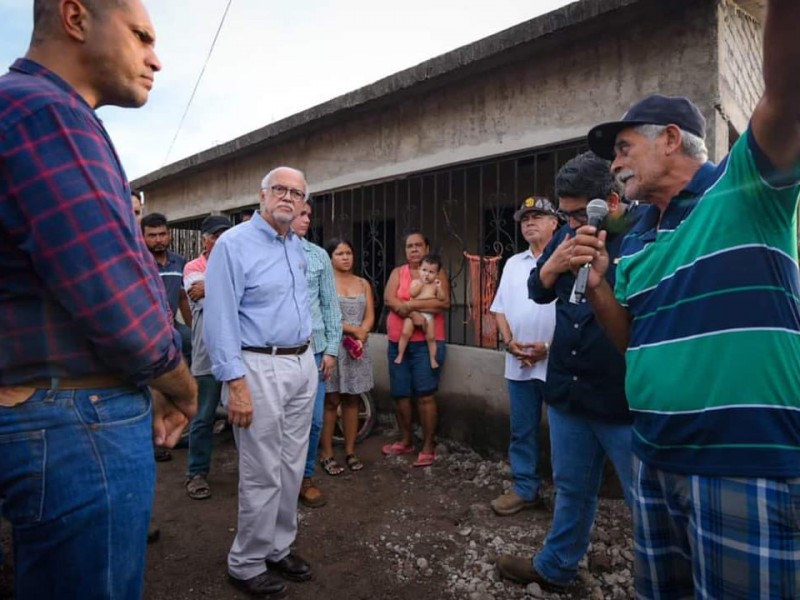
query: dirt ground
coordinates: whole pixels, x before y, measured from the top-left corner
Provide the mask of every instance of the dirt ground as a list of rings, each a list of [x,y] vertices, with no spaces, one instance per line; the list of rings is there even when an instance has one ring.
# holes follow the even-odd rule
[[[629,514],[621,500],[602,499],[589,560],[585,562],[576,582],[562,595],[544,593],[534,584],[527,587],[499,581],[493,567],[493,558],[502,553],[532,554],[543,542],[551,518],[548,511],[526,511],[510,517],[496,518],[487,505],[508,486],[509,469],[503,461],[486,459],[446,441],[438,446],[442,455],[432,468],[413,469],[411,457],[381,457],[380,448],[391,437],[378,431],[358,447],[366,469],[336,477],[319,474],[317,480],[330,499],[326,508],[299,510],[299,535],[294,549],[315,567],[315,580],[304,584],[289,583],[288,599],[440,600],[449,598],[479,600],[506,598],[632,598]],[[187,450],[173,450],[173,461],[159,464],[154,518],[162,533],[159,541],[149,546],[145,598],[150,600],[215,599],[247,598],[226,584],[226,555],[234,535],[236,523],[237,457],[230,432],[216,436],[211,477],[213,497],[202,502],[189,499],[182,488]],[[0,586],[0,597],[9,597],[8,583]],[[3,525],[4,545],[8,549],[8,526]]]

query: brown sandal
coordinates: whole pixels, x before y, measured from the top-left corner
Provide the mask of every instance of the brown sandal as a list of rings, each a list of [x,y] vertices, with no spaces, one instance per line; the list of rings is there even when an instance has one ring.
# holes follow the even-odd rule
[[[185,484],[187,495],[191,498],[197,500],[203,500],[211,497],[211,489],[204,474],[198,474],[187,480]]]
[[[345,459],[346,464],[348,468],[352,471],[359,471],[363,469],[364,465],[358,457],[354,454],[348,454]]]
[[[329,457],[320,460],[320,465],[323,470],[330,476],[336,476],[340,475],[344,472],[344,468],[335,461],[334,457]]]

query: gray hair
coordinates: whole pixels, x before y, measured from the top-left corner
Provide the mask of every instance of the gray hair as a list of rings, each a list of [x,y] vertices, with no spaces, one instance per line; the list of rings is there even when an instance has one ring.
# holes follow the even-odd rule
[[[307,202],[309,195],[307,182],[304,173],[300,170],[292,167],[284,166],[279,166],[268,172],[261,182],[261,189],[265,190],[269,189],[271,180],[278,171],[283,170],[290,170],[300,175],[303,181],[305,192],[304,202]]]
[[[704,139],[685,130],[681,129],[682,138],[681,149],[684,154],[688,156],[704,162],[708,160],[708,152]],[[667,126],[663,125],[645,124],[634,128],[635,132],[651,140],[655,139],[664,132]]]

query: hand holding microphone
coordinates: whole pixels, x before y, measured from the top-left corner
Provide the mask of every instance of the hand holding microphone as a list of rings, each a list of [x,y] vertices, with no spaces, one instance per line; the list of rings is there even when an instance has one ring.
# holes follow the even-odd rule
[[[579,304],[585,301],[587,285],[591,268],[591,260],[582,265],[578,271],[569,301],[574,304]],[[588,221],[588,225],[594,227],[597,231],[609,212],[607,201],[600,199],[593,199],[587,205],[586,210]]]

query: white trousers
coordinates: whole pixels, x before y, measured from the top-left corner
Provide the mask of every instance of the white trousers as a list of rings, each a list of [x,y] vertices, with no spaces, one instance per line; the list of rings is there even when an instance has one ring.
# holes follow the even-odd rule
[[[302,356],[276,356],[244,351],[242,355],[253,406],[253,421],[248,429],[233,427],[239,455],[238,516],[237,533],[228,556],[228,572],[238,579],[249,579],[267,570],[264,560],[277,561],[288,555],[297,532],[297,509],[300,486],[304,470],[318,377],[313,352],[307,350]],[[224,385],[222,395],[223,404],[227,405],[228,388]]]

